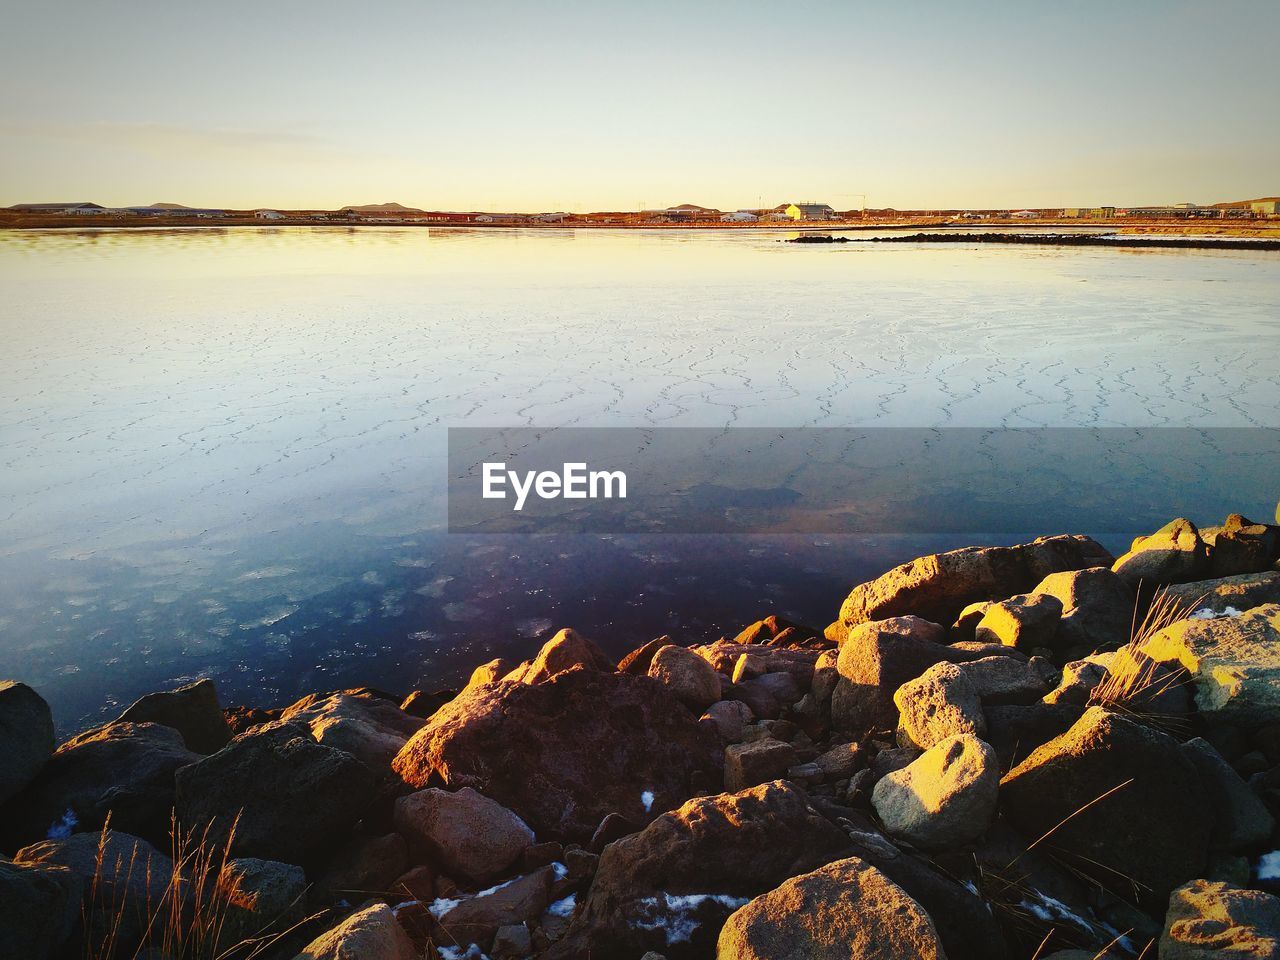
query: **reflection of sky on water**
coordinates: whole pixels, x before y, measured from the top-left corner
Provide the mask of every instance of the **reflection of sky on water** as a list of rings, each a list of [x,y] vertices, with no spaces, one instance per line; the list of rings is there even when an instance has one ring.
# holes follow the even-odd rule
[[[1273,425],[1279,422],[1280,258],[1270,254],[1008,248],[789,246],[768,235],[332,229],[145,233],[9,234],[0,239],[0,279],[7,293],[0,324],[0,673],[27,679],[51,697],[63,725],[182,676],[215,675],[231,700],[271,703],[313,688],[371,681],[396,689],[453,682],[463,669],[500,652],[523,655],[553,626],[576,624],[620,651],[665,630],[689,639],[713,636],[765,612],[790,612],[818,624],[832,616],[850,582],[924,549],[924,541],[647,539],[467,540],[443,535],[444,426]]]

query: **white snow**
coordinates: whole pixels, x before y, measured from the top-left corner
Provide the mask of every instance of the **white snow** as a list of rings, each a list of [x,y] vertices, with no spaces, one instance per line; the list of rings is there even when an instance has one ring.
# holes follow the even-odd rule
[[[1263,855],[1259,858],[1256,868],[1257,878],[1261,880],[1271,880],[1280,879],[1280,849]]]
[[[471,944],[464,950],[460,947],[440,946],[436,947],[441,960],[490,960],[477,944]]]
[[[641,802],[646,812],[650,812],[655,798],[654,793],[650,790],[646,790],[641,793]]]
[[[567,896],[560,900],[554,902],[548,907],[546,912],[553,916],[563,918],[571,916],[576,908],[576,893]]]
[[[568,869],[566,865],[557,861],[550,864],[553,870],[554,875],[557,880],[564,879],[568,874]]]
[[[435,919],[439,919],[461,903],[461,899],[438,898],[427,908]]]
[[[46,833],[46,839],[51,840],[65,839],[70,837],[78,823],[78,818],[72,809],[68,808],[60,820],[50,826]]]
[[[668,945],[683,942],[688,942],[700,924],[700,920],[691,915],[706,902],[712,902],[732,910],[736,910],[747,903],[749,899],[723,894],[702,894],[674,895],[665,893],[658,897],[645,897],[638,904],[649,916],[631,920],[632,926],[642,929],[663,931]]]
[[[1222,612],[1217,612],[1208,607],[1201,608],[1193,612],[1189,617],[1197,619],[1215,619],[1225,617],[1236,617],[1241,615],[1242,611],[1232,606],[1225,606]]]

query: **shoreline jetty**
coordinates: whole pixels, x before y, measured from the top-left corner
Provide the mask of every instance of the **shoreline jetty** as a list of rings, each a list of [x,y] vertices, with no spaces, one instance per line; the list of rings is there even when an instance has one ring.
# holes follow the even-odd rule
[[[521,664],[497,660],[478,666],[464,689],[394,696],[369,688],[314,694],[279,710],[222,707],[211,680],[145,696],[107,724],[57,745],[49,705],[24,683],[0,682],[0,959],[284,960],[513,958],[1087,960],[1280,956],[1280,528],[1234,515],[1209,528],[1178,518],[1116,558],[1087,536],[1052,536],[1010,547],[974,547],[919,558],[854,587],[825,630],[767,617],[732,637],[692,646],[661,636],[615,662],[591,640],[564,628]]]

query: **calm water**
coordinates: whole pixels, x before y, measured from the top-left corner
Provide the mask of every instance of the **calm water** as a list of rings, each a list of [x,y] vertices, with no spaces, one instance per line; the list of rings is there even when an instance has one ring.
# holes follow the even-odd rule
[[[0,674],[29,681],[48,697],[64,730],[83,726],[147,691],[205,674],[218,680],[225,701],[272,705],[308,691],[368,682],[395,690],[450,685],[492,655],[526,656],[552,628],[573,624],[618,653],[665,631],[684,641],[710,639],[773,611],[823,626],[851,584],[901,559],[973,538],[674,537],[468,538],[443,533],[446,426],[1280,426],[1280,256],[1265,253],[933,246],[789,246],[773,234],[429,230],[388,228],[0,234]]]

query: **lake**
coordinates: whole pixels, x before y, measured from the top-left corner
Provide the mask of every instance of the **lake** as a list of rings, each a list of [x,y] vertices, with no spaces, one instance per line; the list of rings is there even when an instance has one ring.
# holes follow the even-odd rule
[[[475,665],[496,656],[528,657],[554,628],[573,625],[617,655],[664,632],[680,642],[708,641],[773,612],[823,627],[853,584],[911,556],[975,541],[959,534],[711,536],[469,536],[445,531],[447,427],[1277,427],[1280,415],[1280,256],[1274,253],[949,245],[786,245],[777,233],[386,228],[11,232],[0,235],[0,333],[0,675],[29,682],[49,700],[64,733],[112,716],[138,695],[205,675],[216,679],[224,702],[279,706],[306,692],[366,684],[397,691],[458,685]],[[1097,532],[1083,513],[1075,530],[1031,529],[1024,533]]]

